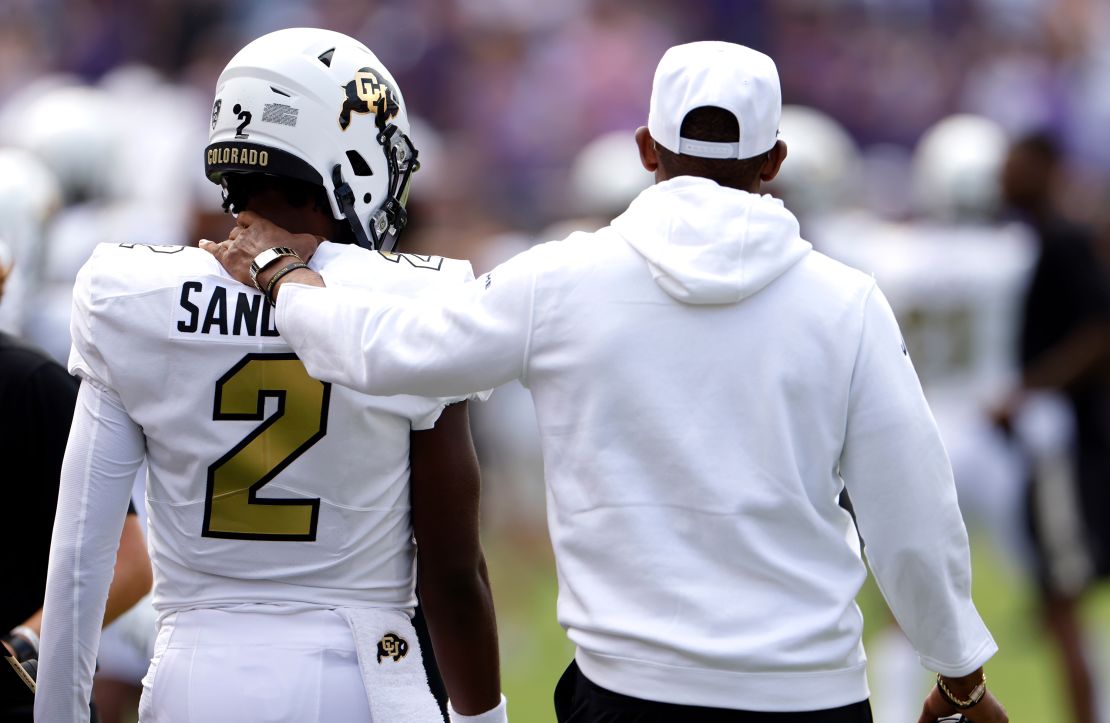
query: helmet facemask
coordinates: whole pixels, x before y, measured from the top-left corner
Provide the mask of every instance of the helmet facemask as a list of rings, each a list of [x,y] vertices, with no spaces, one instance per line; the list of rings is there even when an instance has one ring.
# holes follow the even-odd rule
[[[359,246],[386,252],[394,251],[399,236],[406,226],[408,220],[406,207],[412,174],[419,170],[418,153],[410,138],[395,125],[389,123],[378,135],[377,140],[386,158],[389,182],[386,199],[375,213],[371,214],[368,225],[369,239],[354,207],[355,195],[350,185],[344,181],[341,164],[335,164],[332,169],[332,180],[336,202],[350,226]]]

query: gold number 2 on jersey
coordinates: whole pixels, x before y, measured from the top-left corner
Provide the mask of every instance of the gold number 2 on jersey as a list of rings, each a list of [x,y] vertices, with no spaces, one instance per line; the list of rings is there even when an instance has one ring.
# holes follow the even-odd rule
[[[208,469],[202,536],[249,540],[315,541],[316,537],[320,499],[258,498],[257,493],[300,455],[325,436],[331,385],[311,378],[295,354],[252,354],[247,355],[217,381],[215,393],[213,420],[253,420],[264,421]],[[266,398],[277,399],[277,411],[265,418]]]

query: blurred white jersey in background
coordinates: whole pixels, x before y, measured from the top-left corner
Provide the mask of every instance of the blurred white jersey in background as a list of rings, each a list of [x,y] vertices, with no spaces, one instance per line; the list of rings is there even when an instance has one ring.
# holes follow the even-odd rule
[[[809,229],[815,247],[834,258],[873,275],[888,296],[950,456],[964,514],[970,524],[985,523],[1001,551],[1013,557],[1021,544],[1019,518],[1024,479],[1018,454],[989,421],[987,412],[1015,382],[1018,334],[1023,302],[1036,256],[1035,242],[1022,225],[896,224],[845,215]]]

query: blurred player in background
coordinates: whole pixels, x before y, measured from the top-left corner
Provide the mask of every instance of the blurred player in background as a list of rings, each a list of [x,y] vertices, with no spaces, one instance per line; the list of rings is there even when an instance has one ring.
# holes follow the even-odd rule
[[[1064,667],[1068,693],[1076,723],[1096,723],[1097,685],[1088,663],[1079,610],[1080,599],[1094,581],[1110,574],[1110,532],[1105,521],[1110,508],[1110,280],[1094,251],[1091,231],[1067,219],[1058,211],[1058,194],[1062,179],[1061,154],[1057,144],[1047,133],[1023,136],[1009,148],[1002,178],[1005,201],[1013,212],[1032,229],[1037,243],[1036,262],[1021,318],[1020,373],[1007,397],[993,411],[1002,428],[1022,430],[1021,417],[1031,397],[1051,391],[1064,399],[1073,425],[1072,435],[1054,446],[1065,454],[1046,455],[1026,445],[1033,462],[1030,466],[1029,517],[1036,554],[1036,570],[1047,627],[1059,650]]]
[[[4,252],[0,262],[5,274],[3,301],[0,305],[0,331],[23,337],[25,320],[32,313],[35,297],[39,284],[45,237],[51,222],[62,205],[61,187],[50,168],[30,151],[14,148],[0,148],[0,240],[3,244]]]
[[[115,238],[118,199],[106,175],[114,170],[119,152],[123,127],[105,92],[69,76],[49,76],[26,89],[7,108],[0,120],[7,141],[39,157],[57,178],[62,204],[41,237],[33,273],[33,289],[22,321],[21,333],[64,365],[70,349],[69,318],[75,274],[97,243]]]
[[[911,221],[886,221],[873,217],[854,224],[849,220],[815,227],[813,242],[831,256],[874,275],[888,295],[946,445],[966,514],[987,524],[1001,550],[1015,556],[1020,486],[1006,442],[991,425],[987,412],[1018,375],[1011,353],[1017,342],[1022,301],[1034,261],[1034,241],[1021,224],[997,222],[1000,209],[1000,175],[1008,141],[1002,128],[982,116],[958,115],[941,120],[922,137],[915,150],[912,170],[917,212]]]
[[[79,270],[98,243],[136,240],[148,243],[184,244],[189,200],[187,177],[203,138],[187,123],[198,102],[188,91],[165,84],[153,71],[122,67],[93,85],[66,75],[48,76],[27,87],[0,113],[0,129],[5,141],[34,155],[43,162],[57,180],[61,203],[45,228],[32,269],[32,288],[21,323],[24,335],[64,365],[70,349],[69,325],[73,283]],[[129,181],[140,176],[145,180],[140,185]]]
[[[971,523],[985,526],[999,550],[1016,562],[1020,545],[1021,467],[1009,444],[992,424],[987,411],[1013,381],[1017,372],[1010,350],[1016,345],[1020,307],[1034,259],[1032,240],[1022,226],[999,223],[1001,170],[1007,143],[1003,129],[986,118],[960,114],[942,120],[925,133],[913,153],[911,174],[916,212],[912,220],[890,221],[862,211],[825,213],[810,227],[814,245],[839,260],[873,275],[888,296],[948,452],[964,513]],[[875,639],[872,662],[878,720],[902,720],[914,715],[921,689],[927,686],[910,643],[893,627]],[[850,167],[852,159],[843,140],[825,143],[833,167]],[[811,207],[828,208],[827,194],[814,198]],[[817,138],[837,135],[810,133],[810,144]]]
[[[145,458],[149,466],[147,496],[159,631],[139,710],[141,721],[240,721],[262,716],[296,721],[440,721],[411,621],[416,577],[457,720],[505,721],[505,699],[499,699],[496,629],[477,528],[479,477],[469,436],[465,401],[405,396],[374,398],[310,379],[278,334],[264,293],[239,289],[207,254],[182,246],[100,245],[80,274],[74,290],[72,369],[82,377],[52,546],[36,720],[71,721],[84,719],[107,577],[105,566],[137,466]],[[267,35],[244,48],[224,69],[212,109],[206,174],[226,190],[228,207],[241,217],[264,211],[296,229],[351,243],[329,244],[311,263],[335,284],[362,287],[374,278],[404,297],[415,297],[472,277],[467,263],[389,253],[405,223],[404,203],[416,159],[402,97],[389,73],[365,46],[337,32],[297,29]]]
[[[812,226],[815,232],[830,223],[830,219],[850,218],[860,225],[859,216],[873,217],[862,209],[856,180],[862,174],[860,151],[845,128],[833,118],[817,109],[804,106],[787,104],[783,106],[779,136],[790,145],[790,161],[767,187],[767,191],[780,198],[797,214],[805,232]]]
[[[575,157],[571,165],[565,204],[570,217],[540,233],[539,237],[544,240],[562,238],[576,231],[593,232],[608,225],[616,216],[620,215],[641,192],[652,185],[652,175],[642,167],[634,139],[634,129],[608,132],[586,143]]]
[[[33,244],[20,244],[10,303],[0,307],[0,314],[18,333],[65,365],[71,345],[69,327],[73,287],[77,273],[99,243],[129,239],[152,243],[184,243],[183,205],[188,198],[187,170],[195,166],[195,149],[204,143],[202,122],[188,123],[199,101],[203,117],[208,103],[191,98],[190,91],[167,84],[152,69],[126,65],[105,75],[96,85],[68,75],[49,75],[24,88],[0,113],[0,125],[5,141],[18,145],[3,154],[32,159],[49,176],[50,200]],[[115,723],[126,709],[134,710],[157,630],[149,599],[144,599],[104,631],[98,661],[96,700],[102,721]],[[41,189],[47,187],[41,173],[30,167],[20,174],[5,175],[6,181]],[[133,496],[145,531],[144,493],[146,469],[142,466],[136,476]],[[135,132],[135,125],[123,122],[128,118],[141,118],[143,128],[158,128],[158,132]],[[141,185],[127,181],[142,176]],[[27,209],[43,206],[40,200]],[[30,200],[29,189],[21,195]]]
[[[42,607],[45,594],[50,533],[58,500],[58,480],[78,387],[77,381],[40,351],[0,329],[0,442],[8,453],[8,467],[13,483],[6,486],[4,499],[9,506],[5,524],[7,538],[17,544],[5,558],[5,573],[12,584],[7,585],[0,606],[0,624],[5,650],[24,662],[37,660],[42,621]],[[0,263],[0,310],[7,319],[19,320],[21,313],[8,314],[10,301],[5,294],[12,264],[34,265],[30,260],[41,237],[51,209],[57,205],[56,186],[50,173],[32,155],[5,148],[0,153],[0,245],[6,247],[5,239],[13,239],[16,251]],[[130,608],[151,588],[151,569],[141,528],[132,508],[121,529],[103,621],[108,624]],[[13,723],[31,720],[33,700],[29,691],[4,664],[0,677],[0,719]]]

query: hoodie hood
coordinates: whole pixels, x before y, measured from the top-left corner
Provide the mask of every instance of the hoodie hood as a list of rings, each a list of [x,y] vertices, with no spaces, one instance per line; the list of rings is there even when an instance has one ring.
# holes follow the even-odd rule
[[[610,227],[645,259],[655,280],[664,291],[679,301],[691,304],[716,304],[735,303],[758,292],[808,254],[813,247],[800,237],[798,221],[779,200],[769,195],[759,195],[721,186],[708,179],[688,176],[681,176],[655,185],[643,191],[622,215],[614,219]]]

